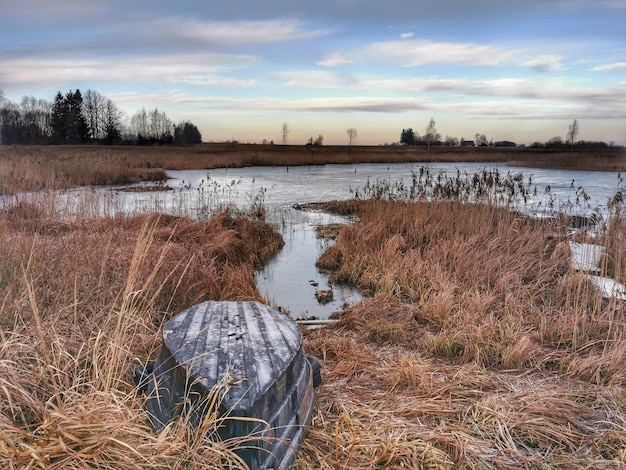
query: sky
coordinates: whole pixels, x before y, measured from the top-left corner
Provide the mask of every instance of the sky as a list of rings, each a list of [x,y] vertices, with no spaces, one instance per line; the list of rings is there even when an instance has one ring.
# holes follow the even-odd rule
[[[295,1],[281,0],[176,0],[0,0],[0,90],[14,103],[26,95],[52,101],[57,91],[93,89],[113,100],[129,117],[142,108],[163,110],[173,121],[190,120],[200,129],[204,141],[281,142],[283,122],[289,126],[288,144],[303,144],[321,134],[325,144],[348,144],[347,128],[357,129],[356,144],[373,145],[396,143],[405,127],[423,135],[432,117],[441,136],[471,139],[478,132],[489,139],[530,143],[560,136],[565,140],[569,124],[576,118],[581,128],[577,138],[626,145],[626,0],[338,0]]]

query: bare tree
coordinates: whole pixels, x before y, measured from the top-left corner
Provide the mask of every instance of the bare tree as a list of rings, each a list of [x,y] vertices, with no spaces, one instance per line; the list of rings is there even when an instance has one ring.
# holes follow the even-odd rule
[[[287,122],[283,122],[282,125],[281,129],[282,131],[282,144],[285,145],[287,144],[288,139],[288,135],[291,130]]]
[[[104,138],[106,133],[104,119],[105,108],[107,99],[97,91],[89,89],[83,94],[83,113],[89,127],[91,141],[99,140]]]
[[[428,151],[430,150],[430,146],[434,143],[438,142],[442,136],[437,132],[435,120],[431,117],[429,124],[426,129],[423,139],[426,143],[428,147]]]
[[[103,111],[104,137],[103,138],[106,144],[111,145],[120,140],[123,132],[125,116],[124,112],[118,108],[116,104],[111,99],[106,99]]]
[[[148,119],[148,115],[144,107],[140,111],[136,112],[130,119],[130,126],[129,131],[135,140],[136,139],[147,138],[149,133]]]
[[[479,147],[488,146],[489,141],[486,135],[484,134],[476,133],[474,137],[475,139],[475,145]]]
[[[50,103],[42,99],[37,99],[32,96],[24,96],[20,105],[21,111],[22,134],[24,139],[23,143],[38,144],[46,143],[51,133],[51,113],[52,107]]]
[[[321,146],[323,143],[323,135],[321,134],[320,133],[316,139],[315,139],[311,136],[308,141],[307,144],[309,146]]]
[[[158,110],[158,108],[148,111],[142,108],[142,110],[134,114],[130,121],[130,135],[142,144],[149,143],[157,143],[161,144],[171,142],[173,138],[173,122],[167,117],[166,113]]]
[[[574,145],[577,136],[579,132],[579,125],[576,119],[569,125],[567,136],[570,145],[570,149],[572,149]]]
[[[358,135],[358,133],[356,129],[354,128],[350,128],[346,130],[349,140],[349,146],[351,147],[355,142]]]
[[[444,144],[447,146],[454,147],[459,145],[459,139],[455,137],[453,137],[446,135],[446,137],[444,141]]]
[[[173,126],[173,122],[167,117],[166,113],[158,110],[158,108],[154,108],[149,114],[149,124],[151,137],[155,138],[158,142],[165,142],[172,139]]]

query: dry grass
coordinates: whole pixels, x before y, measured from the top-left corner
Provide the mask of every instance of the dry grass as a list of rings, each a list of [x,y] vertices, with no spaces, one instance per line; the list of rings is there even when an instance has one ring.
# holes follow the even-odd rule
[[[204,144],[190,147],[117,147],[93,146],[0,146],[0,194],[12,194],[19,191],[66,188],[83,185],[126,184],[144,181],[166,181],[166,170],[181,169],[202,169],[253,166],[287,166],[341,163],[363,163],[376,162],[389,163],[412,162],[512,162],[517,165],[622,171],[626,170],[626,150],[618,148],[579,152],[555,152],[532,149],[470,148],[433,147],[429,153],[424,147],[390,146],[364,147],[325,146],[317,147],[270,145]]]
[[[316,392],[316,411],[295,467],[301,469],[423,468],[626,468],[626,329],[624,303],[604,300],[586,278],[570,270],[565,226],[549,225],[491,206],[440,201],[432,204],[377,201],[349,201],[327,205],[330,210],[359,216],[359,221],[340,231],[335,245],[318,262],[340,280],[358,285],[372,297],[347,310],[336,327],[306,333],[306,351],[322,360],[324,383]],[[33,468],[207,468],[240,467],[231,442],[216,442],[209,438],[225,418],[211,415],[204,429],[194,432],[179,421],[156,435],[151,429],[131,377],[134,365],[155,355],[161,324],[173,314],[204,299],[260,299],[254,285],[253,271],[283,243],[265,223],[223,212],[204,223],[160,214],[93,219],[88,208],[72,219],[57,219],[55,205],[44,196],[30,203],[18,202],[0,210],[0,467],[12,469]],[[101,164],[116,182],[128,169],[197,168],[278,162],[294,164],[392,159],[522,159],[535,153],[426,153],[416,149],[367,148],[352,152],[331,147],[319,149],[223,145],[176,149],[166,148],[36,147],[0,148],[0,171],[4,194],[19,190],[72,186],[90,180]],[[617,201],[603,243],[607,248],[605,270],[622,280],[625,272],[626,230],[621,201]]]
[[[360,286],[372,296],[363,303],[347,310],[338,326],[306,335],[307,350],[323,360],[324,384],[317,392],[317,411],[297,468],[614,468],[626,467],[626,373],[626,310],[623,302],[605,300],[584,277],[570,269],[565,231],[492,206],[451,203],[405,203],[377,201],[350,202],[343,212],[358,213],[360,220],[340,232],[336,245],[319,260],[334,271],[334,278]],[[612,220],[613,230],[607,243],[617,243],[626,232],[624,218]]]
[[[230,462],[235,469],[243,466],[232,450],[236,442],[218,442],[209,438],[226,417],[215,416],[205,422],[205,428],[195,432],[176,422],[157,435],[151,430],[143,406],[144,397],[138,394],[132,379],[133,367],[153,356],[160,342],[160,326],[170,315],[205,299],[234,299],[261,300],[254,284],[254,268],[282,244],[282,239],[265,224],[224,212],[205,222],[156,214],[112,219],[79,219],[63,223],[46,218],[40,207],[21,205],[0,212],[0,296],[0,467],[9,469],[174,468],[221,468]]]

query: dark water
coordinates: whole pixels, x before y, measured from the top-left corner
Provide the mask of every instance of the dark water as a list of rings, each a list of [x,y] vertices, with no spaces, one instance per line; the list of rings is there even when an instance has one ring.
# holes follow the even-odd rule
[[[362,299],[358,292],[346,286],[329,284],[327,277],[316,268],[315,263],[318,257],[332,242],[325,241],[316,237],[315,227],[319,224],[347,222],[340,218],[318,213],[300,211],[291,215],[298,220],[281,231],[286,245],[256,277],[258,289],[266,298],[269,303],[287,310],[295,318],[305,318],[316,317],[324,320],[331,314],[342,309],[343,305],[357,303]],[[317,290],[324,291],[329,289],[333,291],[333,300],[326,303],[319,303],[315,295]]]

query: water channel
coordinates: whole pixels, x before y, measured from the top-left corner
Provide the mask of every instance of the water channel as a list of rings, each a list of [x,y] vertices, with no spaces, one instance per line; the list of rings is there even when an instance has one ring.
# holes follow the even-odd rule
[[[369,183],[382,182],[393,184],[400,182],[410,183],[412,175],[426,167],[433,174],[444,173],[448,176],[498,170],[502,175],[519,173],[531,190],[526,201],[517,201],[515,208],[538,216],[557,211],[588,216],[594,213],[606,213],[607,201],[620,189],[625,190],[618,172],[598,172],[525,168],[483,163],[453,163],[405,164],[367,164],[288,167],[255,167],[230,169],[169,171],[168,191],[125,192],[114,188],[97,188],[99,204],[109,204],[109,210],[123,210],[127,212],[158,211],[195,217],[201,219],[209,217],[229,205],[241,209],[263,205],[267,212],[267,221],[279,230],[287,244],[257,277],[257,286],[269,304],[289,311],[294,318],[315,317],[324,319],[347,304],[359,302],[359,293],[342,286],[329,286],[327,278],[316,270],[315,261],[329,243],[316,238],[315,225],[343,221],[327,214],[293,209],[294,204],[351,199]],[[334,298],[332,302],[320,304],[315,297],[316,290],[333,289]],[[115,203],[107,202],[109,197],[115,198]]]

